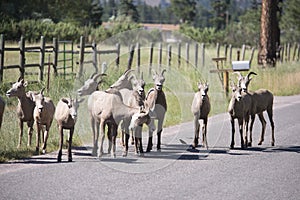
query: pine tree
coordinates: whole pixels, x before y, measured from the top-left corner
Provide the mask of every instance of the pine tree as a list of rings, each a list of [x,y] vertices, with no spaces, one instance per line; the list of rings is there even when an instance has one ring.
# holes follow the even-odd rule
[[[171,9],[176,16],[180,19],[182,23],[192,23],[196,15],[196,1],[194,0],[171,0]]]

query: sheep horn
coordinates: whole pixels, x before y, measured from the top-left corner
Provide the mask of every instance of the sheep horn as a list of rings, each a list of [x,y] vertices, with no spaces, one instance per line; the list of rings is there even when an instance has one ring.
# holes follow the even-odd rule
[[[249,81],[251,75],[253,74],[254,75],[258,75],[254,72],[250,72],[246,77]]]
[[[141,76],[140,79],[143,80],[143,72],[141,72]]]
[[[106,74],[104,73],[100,74],[100,73],[96,74],[95,74],[93,78],[94,81],[95,79],[95,81],[101,76],[106,76]]]
[[[46,88],[42,88],[40,92],[40,94],[44,94],[43,93],[45,89]]]
[[[233,73],[238,75],[238,80],[241,80],[243,77],[240,72],[235,72]]]
[[[166,69],[162,69],[164,70],[161,72],[162,77],[166,71]]]
[[[128,76],[130,72],[135,71],[132,69],[128,69],[124,72],[124,76]]]

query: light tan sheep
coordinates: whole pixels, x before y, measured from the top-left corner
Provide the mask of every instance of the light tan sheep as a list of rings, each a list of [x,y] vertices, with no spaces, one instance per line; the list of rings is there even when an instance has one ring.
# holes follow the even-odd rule
[[[261,145],[264,140],[265,131],[266,127],[266,120],[264,119],[263,112],[266,111],[268,115],[271,126],[272,132],[271,145],[274,146],[275,144],[275,139],[274,130],[275,128],[273,118],[273,102],[274,98],[273,94],[269,91],[265,89],[260,89],[253,92],[254,91],[248,91],[248,86],[252,78],[249,77],[253,74],[258,75],[256,73],[252,72],[251,72],[244,77],[239,73],[236,73],[239,75],[238,79],[238,83],[240,87],[242,87],[243,91],[251,96],[252,100],[251,118],[250,127],[250,136],[248,144],[248,146],[252,146],[252,134],[253,126],[255,119],[255,114],[257,114],[258,115],[262,125],[261,137],[260,138],[258,145]]]
[[[18,104],[16,109],[17,111],[17,115],[19,119],[19,124],[20,130],[19,135],[18,148],[21,147],[23,132],[23,123],[27,121],[28,129],[28,141],[27,145],[31,147],[31,144],[33,129],[34,120],[33,115],[35,104],[32,99],[32,95],[30,94],[35,93],[30,91],[26,93],[25,89],[27,86],[27,81],[23,81],[25,80],[23,78],[19,78],[6,93],[6,96],[10,98],[13,97],[17,97],[18,99]]]
[[[192,145],[193,148],[196,148],[198,144],[199,140],[199,136],[200,126],[199,120],[201,119],[203,120],[202,133],[202,140],[203,146],[207,148],[208,150],[207,135],[207,129],[208,115],[210,111],[211,107],[209,98],[208,94],[209,86],[207,83],[202,84],[200,81],[198,84],[198,91],[195,93],[191,108],[191,110],[194,116],[194,141]]]
[[[235,124],[234,120],[237,119],[238,121],[240,135],[241,143],[241,147],[242,149],[246,147],[247,147],[247,137],[249,118],[251,111],[251,102],[252,100],[249,94],[242,92],[242,88],[233,84],[231,85],[232,91],[232,95],[228,108],[228,112],[230,115],[230,119],[232,131],[232,138],[230,148],[233,149],[235,144],[234,140],[235,130]]]
[[[77,112],[79,105],[83,100],[83,99],[78,100],[77,98],[73,99],[69,98],[61,98],[56,107],[55,116],[59,130],[60,139],[59,142],[59,147],[57,161],[60,162],[62,161],[62,157],[63,139],[64,134],[63,133],[63,129],[67,129],[71,132],[69,132],[68,145],[68,162],[72,162],[72,150],[71,152],[72,146],[72,140],[75,126],[77,118]]]
[[[53,102],[49,97],[45,97],[43,93],[45,88],[44,88],[37,94],[32,94],[32,98],[35,103],[35,106],[33,115],[37,126],[36,145],[36,149],[37,153],[39,151],[41,130],[43,133],[42,140],[43,144],[42,149],[42,153],[46,153],[47,142],[49,134],[50,127],[51,127],[55,111],[55,107]],[[45,131],[43,131],[43,126],[45,126]]]
[[[166,99],[165,94],[162,89],[163,89],[163,85],[165,80],[164,73],[166,71],[165,69],[159,74],[154,71],[153,75],[153,79],[155,87],[150,89],[147,94],[146,97],[146,102],[150,107],[151,125],[148,127],[154,127],[154,120],[156,119],[158,120],[157,129],[157,151],[161,151],[161,136],[165,114],[167,110],[167,103]],[[153,135],[153,130],[149,128],[149,135],[147,148],[146,152],[150,152],[152,150],[153,142],[152,143]]]

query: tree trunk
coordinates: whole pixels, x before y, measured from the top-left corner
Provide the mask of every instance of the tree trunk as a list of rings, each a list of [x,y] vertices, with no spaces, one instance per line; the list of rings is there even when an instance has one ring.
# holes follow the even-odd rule
[[[277,45],[279,45],[280,37],[280,31],[277,17],[278,5],[278,0],[266,0],[262,0],[261,26],[260,41],[258,56],[258,64],[266,66],[267,65],[275,66],[276,62],[276,55]]]

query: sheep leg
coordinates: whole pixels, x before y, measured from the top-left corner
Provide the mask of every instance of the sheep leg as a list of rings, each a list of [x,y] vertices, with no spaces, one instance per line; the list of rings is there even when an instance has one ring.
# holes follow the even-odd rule
[[[252,134],[253,126],[255,119],[255,114],[254,114],[252,115],[251,116],[250,128],[249,139],[248,146],[251,147],[252,145]]]
[[[244,149],[245,148],[244,143],[243,134],[243,130],[244,126],[243,119],[238,119],[239,128],[241,143],[241,148]]]
[[[49,131],[51,124],[48,125],[46,125],[46,129],[44,134],[44,138],[43,141],[44,141],[42,149],[44,155],[46,152],[47,142],[49,134]]]
[[[100,145],[98,151],[98,156],[99,158],[102,157],[103,153],[103,144],[105,135],[104,128],[105,124],[106,123],[102,122],[100,124]]]
[[[70,129],[69,135],[68,150],[68,162],[72,162],[72,140],[74,131],[74,127]]]
[[[141,156],[143,156],[144,150],[143,152],[142,139],[142,126],[138,126],[137,128],[136,126],[134,133],[136,148],[136,153],[140,155]]]
[[[59,131],[60,137],[59,144],[59,148],[57,160],[59,162],[63,161],[62,160],[62,155],[63,141],[63,130],[62,126],[59,126]]]
[[[271,123],[272,133],[271,145],[274,146],[275,145],[275,141],[274,128],[275,128],[273,118],[273,112],[272,108],[271,108],[267,110],[268,115],[270,123]]]
[[[234,119],[235,118],[231,117],[230,122],[231,122],[232,134],[232,138],[230,148],[233,149],[234,149],[235,141],[234,143],[235,131],[235,124]]]
[[[202,132],[203,137],[203,141],[202,141],[204,148],[205,146],[207,150],[208,149],[207,134],[207,119],[206,117],[203,121]]]
[[[158,121],[157,137],[157,151],[161,151],[161,137],[163,122],[164,118],[160,118]]]
[[[146,152],[150,152],[152,150],[153,144],[152,140],[153,138],[153,132],[150,128],[149,130],[148,143],[147,147]],[[154,121],[152,118],[149,127],[153,127],[154,125]]]
[[[96,156],[97,154],[98,145],[99,133],[99,127],[100,123],[99,122],[95,122],[94,126],[95,132],[94,139],[94,143],[93,148],[92,155]]]
[[[124,145],[125,143],[124,147],[124,151],[122,156],[125,157],[127,157],[128,152],[128,148],[129,144],[128,146],[129,140],[129,135],[127,134],[125,134],[125,141]]]
[[[114,129],[113,130],[114,126],[114,125],[110,123],[107,124],[108,129],[107,133],[108,139],[108,154],[112,153],[111,152],[112,146],[112,140]]]
[[[97,141],[96,143],[96,129],[95,131],[96,126],[95,128],[96,124],[94,118],[91,116],[90,120],[91,122],[92,131],[93,135],[93,147],[92,154],[94,157],[97,153],[98,145],[97,147],[98,143]]]
[[[37,126],[36,141],[36,152],[39,152],[40,138],[41,126],[37,121]]]
[[[24,126],[22,121],[20,119],[19,124],[20,129],[19,136],[19,140],[17,148],[20,148],[21,146],[23,134],[23,128]],[[31,142],[29,141],[30,137],[29,139],[29,133],[28,136],[28,145],[29,147]]]
[[[246,149],[248,145],[248,129],[249,119],[249,115],[247,115],[243,118],[245,118],[244,123],[244,142]]]
[[[197,116],[195,116],[194,121],[194,141],[192,145],[193,150],[194,149],[198,146],[199,134],[200,124]]]
[[[28,144],[26,145],[31,146],[32,137],[33,131],[33,129],[34,121],[29,121],[28,123],[27,121],[28,131]],[[22,129],[22,135],[23,133],[23,128]],[[23,122],[22,125],[23,126]]]
[[[111,140],[112,146],[111,156],[112,158],[116,158],[116,143],[117,131],[117,127],[119,127],[115,124],[111,125],[113,126],[112,132],[112,136]]]
[[[259,142],[258,145],[262,145],[263,140],[264,142],[264,137],[266,125],[266,122],[264,118],[263,113],[259,113],[258,115],[260,120],[262,124],[262,128],[261,137]]]

